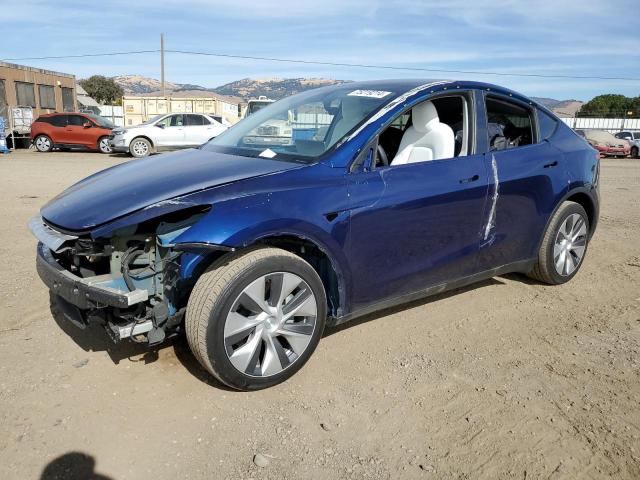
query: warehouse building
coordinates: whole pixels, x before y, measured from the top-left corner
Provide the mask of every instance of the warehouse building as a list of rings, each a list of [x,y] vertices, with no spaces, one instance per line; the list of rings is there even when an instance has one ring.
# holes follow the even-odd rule
[[[21,135],[28,135],[33,119],[43,113],[47,113],[67,111],[76,111],[75,75],[68,74],[15,64],[0,62],[0,117],[6,118],[7,130],[8,134]]]

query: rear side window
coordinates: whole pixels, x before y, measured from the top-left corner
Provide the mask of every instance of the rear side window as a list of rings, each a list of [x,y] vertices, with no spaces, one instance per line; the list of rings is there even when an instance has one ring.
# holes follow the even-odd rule
[[[548,139],[553,135],[557,127],[557,120],[552,117],[544,112],[538,109],[538,124],[540,136],[540,140]]]
[[[57,116],[49,117],[49,123],[54,126],[59,127],[65,127],[67,124],[67,115],[55,115]]]
[[[20,82],[15,82],[16,93],[17,101],[18,106],[29,106],[35,108],[36,104],[34,88],[34,84],[30,83]]]
[[[530,109],[511,102],[509,101],[488,96],[485,99],[488,123],[488,138],[490,151],[510,149],[532,144],[534,139],[533,128],[532,113]]]
[[[82,116],[78,115],[69,115],[68,117],[68,121],[69,125],[78,126],[82,126],[86,123],[90,121],[89,120]]]
[[[189,126],[202,126],[203,124],[203,117],[200,115],[188,114],[190,115],[185,115],[186,119],[186,125]]]

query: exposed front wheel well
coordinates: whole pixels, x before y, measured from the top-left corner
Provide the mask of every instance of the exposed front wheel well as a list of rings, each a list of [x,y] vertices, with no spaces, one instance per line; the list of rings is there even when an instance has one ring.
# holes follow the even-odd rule
[[[341,306],[340,281],[338,275],[330,258],[321,248],[311,241],[293,236],[279,236],[277,237],[269,237],[261,239],[258,243],[283,249],[300,257],[310,264],[319,275],[326,292],[328,314],[333,317],[338,313]]]

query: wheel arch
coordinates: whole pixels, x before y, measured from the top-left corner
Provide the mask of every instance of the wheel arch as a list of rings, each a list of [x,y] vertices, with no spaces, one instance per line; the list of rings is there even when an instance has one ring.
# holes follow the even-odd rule
[[[232,252],[236,252],[262,245],[282,249],[295,255],[309,263],[319,276],[325,289],[327,300],[328,315],[334,317],[341,316],[345,311],[347,299],[346,294],[346,280],[340,264],[328,248],[316,240],[298,233],[269,233],[244,242],[241,247],[227,247],[220,245],[191,243],[187,248],[186,244],[177,243],[177,247],[181,250],[199,252],[199,258],[194,258],[196,264],[195,268],[189,268],[191,278],[196,279],[215,261]],[[207,253],[202,251],[203,247]]]
[[[129,143],[129,149],[131,145],[136,139],[142,138],[148,141],[153,149],[155,150],[156,147],[154,142],[149,136],[144,134],[140,134],[133,137]]]
[[[562,204],[567,201],[571,201],[577,203],[583,207],[587,214],[590,228],[589,231],[589,239],[593,236],[598,219],[598,214],[599,210],[596,201],[594,199],[590,189],[585,187],[578,187],[569,191],[558,201],[553,210],[549,215],[546,222],[545,227],[539,240],[536,251],[538,251],[542,242],[545,232],[546,232],[553,217]]]

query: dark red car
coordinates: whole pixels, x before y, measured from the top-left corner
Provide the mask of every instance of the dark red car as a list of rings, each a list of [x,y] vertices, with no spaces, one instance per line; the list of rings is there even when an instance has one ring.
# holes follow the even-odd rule
[[[97,150],[103,153],[111,153],[111,148],[109,142],[109,137],[114,126],[112,122],[102,117],[89,113],[72,113],[63,113],[43,114],[34,121],[31,127],[31,138],[37,150],[41,152],[47,152],[55,148],[77,148],[91,150]]]

